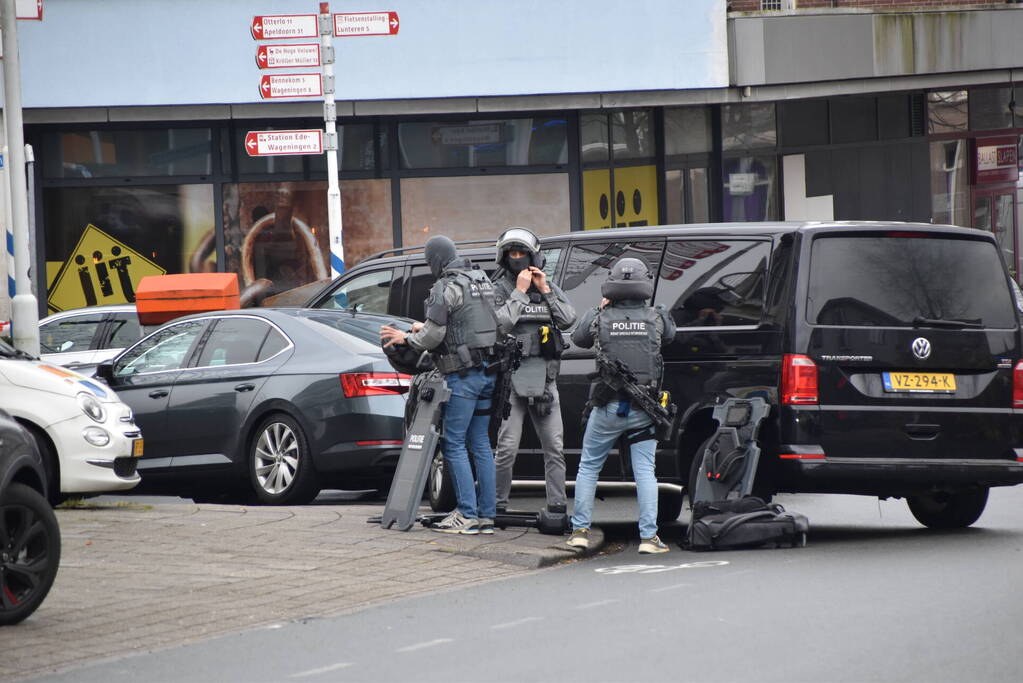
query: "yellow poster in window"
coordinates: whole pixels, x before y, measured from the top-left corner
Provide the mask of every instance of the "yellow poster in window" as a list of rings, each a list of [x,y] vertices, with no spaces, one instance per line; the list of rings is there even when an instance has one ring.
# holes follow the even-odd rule
[[[166,275],[166,270],[90,223],[84,231],[77,245],[56,276],[48,301],[49,307],[58,311],[68,310],[97,305],[135,302],[135,287],[141,278],[148,275]]]
[[[614,168],[614,198],[611,197],[611,169],[583,170],[583,229],[603,229],[613,227],[633,227],[659,224],[657,193],[657,171],[654,165]]]

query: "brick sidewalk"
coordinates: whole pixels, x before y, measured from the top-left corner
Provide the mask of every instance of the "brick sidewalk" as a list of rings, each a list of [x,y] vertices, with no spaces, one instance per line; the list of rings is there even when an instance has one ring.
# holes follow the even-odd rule
[[[39,610],[22,624],[0,629],[3,651],[0,679],[5,681],[77,667],[85,662],[159,649],[273,623],[335,614],[438,589],[514,576],[576,557],[563,543],[563,539],[520,529],[499,530],[492,536],[442,535],[417,526],[407,533],[383,529],[365,521],[382,510],[380,505],[314,505],[298,507],[250,507],[218,505],[128,503],[57,511],[63,538],[62,560],[55,584]]]

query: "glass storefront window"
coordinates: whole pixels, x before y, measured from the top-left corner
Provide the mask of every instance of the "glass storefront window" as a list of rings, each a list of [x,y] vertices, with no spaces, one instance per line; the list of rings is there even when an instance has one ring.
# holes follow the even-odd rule
[[[727,151],[732,150],[752,149],[776,146],[777,142],[775,107],[773,103],[727,104],[722,107],[722,127],[723,149]]]
[[[402,242],[404,246],[422,245],[431,236],[441,234],[455,240],[494,239],[508,226],[526,226],[539,235],[551,235],[570,231],[569,180],[567,173],[493,176],[473,176],[418,178],[405,178],[401,182]]]
[[[144,130],[91,130],[54,133],[43,136],[43,169],[46,178],[91,178],[207,175],[212,173],[212,134],[210,128],[172,128]]]
[[[1012,89],[1008,87],[970,89],[969,94],[969,117],[971,130],[998,130],[1013,127],[1013,113],[1008,104],[1012,98]]]
[[[238,272],[241,289],[249,288],[255,302],[330,276],[329,232],[325,181],[309,182],[245,183],[223,185],[226,272]],[[370,254],[393,246],[390,204],[390,180],[342,181],[342,230],[346,269],[350,268]]]
[[[610,159],[610,143],[608,118],[606,112],[598,113],[584,113],[580,115],[581,158],[583,163],[607,164]]]
[[[49,284],[49,303],[57,311],[90,305],[134,302],[134,288],[144,275],[215,270],[214,206],[212,184],[157,186],[48,188],[43,192],[46,259],[57,273]]]
[[[710,153],[712,149],[710,107],[683,107],[681,108],[666,108],[664,114],[665,138],[665,152],[667,156],[698,153]]]
[[[969,148],[966,139],[930,142],[931,172],[932,222],[940,224],[949,224],[970,227],[968,174]]]
[[[940,91],[927,93],[928,133],[935,134],[965,131],[968,127],[969,98],[966,90],[957,91]]]
[[[478,168],[566,164],[568,159],[567,136],[567,120],[561,117],[536,117],[532,118],[476,120],[438,122],[409,122],[398,124],[398,142],[402,168],[409,169],[456,168]]]
[[[339,152],[339,163],[342,171],[373,171],[377,169],[377,132],[374,124],[346,124],[338,127],[342,140]],[[379,132],[379,153],[380,169],[387,168],[387,140],[386,127],[381,126]],[[327,172],[326,155],[309,156],[310,168],[312,172]]]
[[[655,154],[652,111],[647,109],[636,109],[610,112],[610,117],[613,159],[617,161],[654,157]]]
[[[707,168],[686,168],[688,169],[669,170],[665,172],[666,207],[667,211],[666,219],[668,224],[695,223],[710,222],[708,172]]]
[[[747,156],[725,158],[723,172],[723,221],[728,222],[735,221],[739,222],[754,221],[775,220],[779,218],[777,179],[777,157],[764,155],[754,156]]]

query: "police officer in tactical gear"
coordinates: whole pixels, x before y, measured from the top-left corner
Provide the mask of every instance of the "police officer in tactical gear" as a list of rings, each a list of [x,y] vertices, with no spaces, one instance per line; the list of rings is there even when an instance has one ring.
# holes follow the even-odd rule
[[[566,512],[565,465],[563,450],[563,426],[556,380],[559,372],[563,341],[561,333],[575,322],[575,311],[562,291],[546,281],[538,237],[524,227],[507,228],[496,243],[496,261],[499,266],[493,280],[499,325],[502,330],[509,330],[521,346],[522,360],[511,378],[510,413],[498,429],[496,455],[496,490],[498,511],[507,507],[511,486],[513,469],[520,441],[524,418],[529,415],[544,452],[546,499],[549,512],[562,515]]]
[[[598,476],[611,448],[623,435],[629,445],[639,508],[640,554],[666,552],[669,548],[657,537],[657,483],[655,475],[655,434],[651,417],[634,403],[629,394],[613,387],[621,385],[609,374],[608,363],[598,363],[601,373],[591,387],[590,400],[591,411],[586,425],[576,483],[572,520],[573,531],[567,543],[570,547],[589,548],[589,530]],[[656,397],[659,392],[663,371],[660,348],[674,339],[675,326],[664,306],[653,307],[647,304],[653,293],[653,283],[643,262],[634,258],[622,258],[615,264],[601,290],[603,297],[600,307],[586,312],[572,335],[572,340],[580,347],[587,348],[596,345],[598,357],[622,362],[631,372],[638,384]]]
[[[482,270],[472,269],[467,259],[459,258],[454,243],[446,236],[433,236],[425,244],[425,258],[436,279],[425,305],[426,322],[414,324],[408,334],[389,325],[380,329],[384,346],[405,343],[416,349],[429,350],[437,370],[444,375],[451,395],[443,410],[444,435],[442,447],[445,465],[453,480],[458,507],[442,521],[430,527],[435,531],[466,534],[493,533],[496,510],[494,461],[488,434],[492,395],[495,385],[497,323],[492,284]],[[479,487],[478,497],[468,457],[470,450],[474,460]]]

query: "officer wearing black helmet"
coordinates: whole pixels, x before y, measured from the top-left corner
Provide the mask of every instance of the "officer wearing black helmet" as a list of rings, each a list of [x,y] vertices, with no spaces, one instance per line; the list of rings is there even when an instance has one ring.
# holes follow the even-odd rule
[[[638,258],[622,258],[612,268],[607,281],[602,286],[603,299],[599,308],[586,312],[572,335],[572,341],[584,349],[596,345],[600,374],[591,388],[590,401],[592,408],[586,425],[576,483],[571,536],[567,542],[570,547],[589,548],[589,531],[598,476],[611,448],[624,434],[629,442],[639,510],[640,554],[665,552],[669,549],[657,536],[657,482],[655,474],[655,455],[656,441],[652,417],[636,404],[630,395],[615,387],[621,383],[609,375],[611,364],[599,362],[602,358],[627,366],[637,384],[652,395],[659,393],[663,370],[660,348],[674,339],[675,325],[663,306],[651,307],[647,301],[653,296],[653,284],[645,264]]]
[[[522,360],[511,378],[510,411],[498,430],[496,454],[496,497],[498,510],[507,508],[515,462],[525,416],[529,415],[544,452],[546,499],[549,512],[562,515],[566,512],[565,465],[563,450],[563,425],[556,382],[559,372],[563,342],[560,330],[568,329],[575,321],[575,311],[562,291],[546,280],[538,237],[526,228],[514,227],[503,232],[496,244],[496,261],[499,266],[493,280],[498,319],[501,329],[510,331],[522,348]]]
[[[497,321],[491,282],[481,270],[472,269],[468,261],[458,256],[454,243],[446,236],[433,236],[425,244],[425,257],[432,273],[437,279],[426,302],[426,322],[414,324],[410,333],[385,325],[380,331],[385,347],[405,343],[414,349],[430,351],[434,365],[444,376],[451,394],[443,410],[444,436],[442,449],[447,470],[452,475],[458,507],[442,521],[429,527],[435,531],[466,534],[493,533],[496,510],[494,461],[488,434],[492,397],[495,385],[494,371],[499,362],[495,350],[497,339]],[[470,450],[474,460],[479,488],[478,497],[468,456]]]

